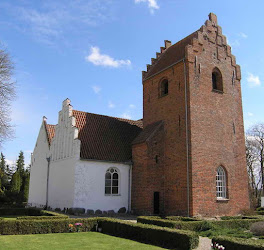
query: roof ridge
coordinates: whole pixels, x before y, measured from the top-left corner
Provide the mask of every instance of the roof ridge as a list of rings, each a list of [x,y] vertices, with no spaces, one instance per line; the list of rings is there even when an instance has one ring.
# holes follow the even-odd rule
[[[119,119],[129,121],[138,122],[142,120],[143,118],[136,120],[129,119],[118,117],[117,117],[106,115],[99,114],[88,112],[76,110],[72,110],[75,111],[85,113],[99,116],[108,117],[116,119]]]

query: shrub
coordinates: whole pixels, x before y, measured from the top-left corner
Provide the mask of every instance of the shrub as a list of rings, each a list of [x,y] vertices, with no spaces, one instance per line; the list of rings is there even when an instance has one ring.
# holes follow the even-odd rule
[[[82,232],[86,232],[95,230],[97,223],[97,218],[89,218],[87,219],[52,219],[40,220],[16,220],[4,221],[0,223],[0,234],[5,235],[31,234],[36,234],[57,233],[64,233],[69,232],[68,224],[82,223]]]
[[[168,216],[164,218],[168,220],[179,221],[199,221],[201,220],[190,217],[176,216]]]
[[[33,216],[37,216],[41,215],[41,210],[36,208],[1,208],[0,211],[0,215],[16,215]]]
[[[257,222],[251,225],[250,230],[254,235],[260,236],[264,236],[264,221],[260,222]]]
[[[244,215],[249,216],[256,215],[256,211],[253,209],[243,209],[242,211],[241,209],[241,214]]]
[[[259,207],[255,210],[258,211],[264,211],[264,207]]]
[[[150,244],[168,248],[186,249],[192,249],[198,246],[199,238],[197,234],[193,232],[160,227],[151,225],[147,225],[131,223],[122,221],[117,219],[103,218],[105,219],[98,219],[99,227],[102,227],[102,232],[108,234],[115,236],[120,237],[126,238]]]
[[[264,249],[263,245],[264,241],[257,240],[251,239],[245,239],[230,237],[224,237],[220,236],[222,237],[213,237],[212,241],[213,243],[217,243],[224,246],[226,248],[224,249],[241,250],[257,250]]]
[[[216,227],[221,227],[234,229],[237,228],[242,228],[249,229],[252,224],[259,221],[263,221],[264,219],[264,218],[260,219],[235,219],[219,221],[211,221],[205,224],[205,220],[199,221],[176,221],[160,219],[156,219],[151,217],[150,218],[146,216],[142,216],[137,218],[137,220],[139,223],[156,225],[159,226],[173,228],[186,230],[197,231],[204,231],[206,227],[208,227],[207,228],[211,226],[211,228]]]

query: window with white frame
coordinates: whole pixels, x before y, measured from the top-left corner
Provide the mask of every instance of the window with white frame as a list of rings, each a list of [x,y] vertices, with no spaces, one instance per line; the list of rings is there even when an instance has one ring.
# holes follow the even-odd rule
[[[118,195],[119,193],[119,173],[117,169],[115,168],[110,168],[106,171],[105,178],[105,194],[108,195]]]
[[[217,168],[216,179],[216,189],[217,199],[225,199],[227,198],[227,194],[226,177],[226,173],[223,167],[221,166]]]

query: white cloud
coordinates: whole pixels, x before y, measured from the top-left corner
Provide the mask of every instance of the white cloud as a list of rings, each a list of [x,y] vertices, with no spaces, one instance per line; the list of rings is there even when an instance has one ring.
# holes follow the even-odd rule
[[[136,106],[134,104],[130,104],[129,107],[129,108],[134,109]]]
[[[131,61],[129,60],[118,60],[114,59],[108,55],[100,53],[100,49],[97,47],[91,47],[91,50],[90,55],[86,56],[85,59],[87,61],[92,63],[97,66],[105,66],[117,68],[121,66],[127,66],[131,65]]]
[[[246,113],[248,114],[248,116],[252,117],[254,114],[250,112]]]
[[[256,76],[251,73],[248,73],[248,75],[247,80],[250,87],[257,87],[261,85],[261,83],[259,77],[260,76]]]
[[[245,39],[248,38],[248,35],[244,34],[246,33],[240,32],[238,35],[243,38]]]
[[[131,115],[130,114],[125,112],[126,113],[124,113],[120,116],[125,119],[132,119]]]
[[[108,22],[112,19],[114,6],[111,1],[99,0],[63,0],[59,1],[47,0],[45,1],[41,1],[37,8],[22,1],[18,4],[12,4],[13,1],[9,1],[5,3],[0,3],[0,8],[1,12],[5,11],[7,15],[10,15],[12,19],[12,23],[16,30],[30,35],[39,41],[49,44],[54,44],[57,39],[61,40],[70,33],[72,37],[74,33],[78,34],[82,30],[87,31],[87,28],[96,26],[103,23]],[[3,21],[0,16],[0,22]]]
[[[109,100],[108,107],[111,108],[115,108],[117,106],[114,104],[110,101]]]
[[[97,94],[102,90],[101,87],[95,85],[93,86],[92,87],[92,88],[95,94]]]
[[[16,164],[16,161],[14,160],[5,159],[7,165],[12,166]]]
[[[160,8],[157,2],[157,0],[135,0],[135,3],[139,3],[143,2],[148,3],[148,7],[151,13],[154,14],[154,11],[159,9]]]

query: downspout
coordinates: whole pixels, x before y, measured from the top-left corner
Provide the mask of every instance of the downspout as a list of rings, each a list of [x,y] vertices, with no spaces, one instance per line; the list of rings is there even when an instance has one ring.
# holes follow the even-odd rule
[[[128,212],[131,212],[131,189],[132,179],[131,181],[132,175],[132,162],[130,166],[129,164],[129,177],[128,190],[129,188],[128,195]]]
[[[185,59],[183,60],[184,66],[184,72],[185,90],[185,117],[186,135],[186,149],[187,157],[186,161],[187,167],[187,215],[189,218],[190,214],[190,198],[189,175],[189,143],[188,126],[188,108],[187,91],[187,76],[186,67],[186,63]]]
[[[48,209],[48,198],[49,184],[49,177],[50,163],[50,157],[48,157],[46,158],[48,163],[47,174],[47,180],[46,195],[46,209]]]

